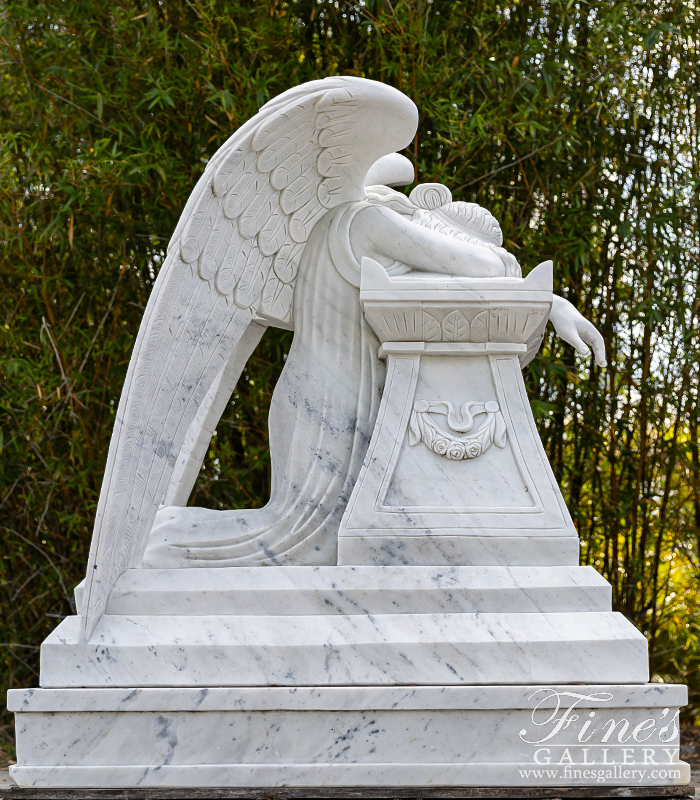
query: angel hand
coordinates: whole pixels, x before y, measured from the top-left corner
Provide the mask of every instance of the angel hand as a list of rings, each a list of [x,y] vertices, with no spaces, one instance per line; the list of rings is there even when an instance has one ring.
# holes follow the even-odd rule
[[[579,354],[586,356],[590,354],[589,345],[593,350],[596,362],[600,367],[605,366],[606,360],[604,339],[592,323],[585,319],[573,305],[563,298],[554,295],[549,319],[553,324],[557,335],[565,341],[573,346]]]

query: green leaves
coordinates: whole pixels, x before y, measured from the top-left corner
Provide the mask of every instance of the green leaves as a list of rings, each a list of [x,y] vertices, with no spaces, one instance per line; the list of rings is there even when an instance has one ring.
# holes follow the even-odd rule
[[[164,76],[159,76],[151,83],[154,83],[154,87],[145,93],[142,100],[137,104],[137,108],[144,104],[148,104],[146,109],[150,110],[154,108],[165,109],[168,107],[175,109],[176,105],[174,97],[177,87],[164,84]]]

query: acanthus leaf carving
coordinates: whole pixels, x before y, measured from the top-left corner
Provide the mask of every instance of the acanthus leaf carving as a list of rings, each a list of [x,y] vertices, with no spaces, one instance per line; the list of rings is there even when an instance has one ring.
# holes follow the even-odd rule
[[[439,321],[433,316],[426,311],[423,311],[423,337],[426,342],[437,342],[441,341],[442,335],[442,329]]]
[[[460,310],[457,309],[447,314],[442,323],[443,335],[443,341],[456,342],[468,341],[469,338],[470,328],[468,321],[464,315]]]

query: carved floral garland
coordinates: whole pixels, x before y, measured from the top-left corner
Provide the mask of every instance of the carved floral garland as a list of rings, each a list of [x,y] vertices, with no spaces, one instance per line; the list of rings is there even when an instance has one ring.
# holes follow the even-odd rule
[[[460,416],[456,416],[454,407],[449,401],[434,401],[416,400],[409,422],[409,445],[414,446],[421,441],[435,453],[454,461],[477,458],[494,444],[501,449],[505,446],[507,433],[504,420],[497,402],[493,401],[482,402],[474,401],[464,403],[460,409]],[[430,416],[431,412],[447,416],[448,425],[454,432],[471,434],[457,437],[437,426]],[[486,413],[487,419],[473,434],[474,417]]]

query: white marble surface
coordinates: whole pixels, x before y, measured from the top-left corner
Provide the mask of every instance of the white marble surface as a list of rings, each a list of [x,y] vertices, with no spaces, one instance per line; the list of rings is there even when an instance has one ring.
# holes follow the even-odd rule
[[[520,359],[532,337],[539,334],[548,317],[552,300],[552,262],[544,262],[525,279],[474,280],[409,276],[389,277],[379,263],[363,258],[360,299],[365,315],[382,343],[381,353],[387,360],[386,382],[374,434],[339,530],[339,563],[376,563],[375,546],[365,538],[386,536],[407,541],[416,553],[408,563],[430,563],[422,549],[449,555],[449,549],[430,546],[432,536],[464,537],[473,548],[472,536],[484,540],[523,537],[526,552],[529,537],[578,538],[547,459],[530,409],[521,372]],[[459,547],[450,563],[463,563]]]
[[[432,530],[424,535],[418,534],[413,528],[372,531],[377,535],[359,535],[357,531],[350,535],[342,536],[339,541],[338,564],[388,566],[436,565],[446,568],[450,565],[501,566],[552,566],[565,565],[576,566],[579,562],[579,541],[577,537],[533,536],[465,536],[449,529]]]
[[[22,787],[196,787],[239,786],[243,787],[332,786],[494,786],[600,786],[602,782],[610,786],[627,786],[640,783],[640,774],[645,786],[687,785],[690,780],[690,766],[682,761],[655,767],[635,763],[602,767],[576,765],[568,770],[564,767],[556,770],[559,779],[544,777],[543,766],[527,762],[515,764],[442,763],[428,764],[364,764],[202,765],[175,766],[171,765],[101,767],[12,767],[9,774]]]
[[[41,646],[41,685],[45,687],[96,686],[159,686],[262,685],[465,684],[567,682],[646,682],[648,675],[646,639],[620,614],[609,612],[567,612],[288,616],[104,616],[88,644],[79,639],[79,617],[66,618]]]
[[[37,712],[150,711],[352,711],[377,709],[394,710],[466,710],[558,708],[557,697],[550,692],[542,692],[543,686],[531,685],[502,685],[466,686],[443,685],[437,686],[361,686],[248,687],[150,688],[10,689],[7,694],[8,710],[12,712]],[[597,684],[584,687],[580,684],[556,684],[557,691],[590,694],[613,694],[613,699],[606,704],[618,708],[652,708],[679,707],[687,704],[688,692],[686,685],[650,683],[646,684]]]
[[[248,615],[252,616],[342,614],[389,614],[412,613],[609,611],[611,607],[611,586],[591,567],[439,567],[419,566],[400,569],[385,567],[291,567],[222,568],[215,570],[190,569],[170,570],[127,570],[115,584],[107,608],[108,615]],[[76,601],[79,608],[82,586],[76,593]]]
[[[609,785],[640,783],[662,785],[688,782],[688,767],[678,760],[677,704],[686,700],[682,686],[572,686],[516,687],[354,688],[290,690],[272,689],[211,689],[207,694],[170,689],[133,690],[119,697],[114,690],[88,690],[76,701],[76,691],[37,691],[31,696],[14,691],[11,702],[17,710],[18,762],[11,774],[20,785],[151,786],[224,785],[575,785],[597,781],[574,775],[574,769],[603,771]],[[634,779],[623,772],[634,769]],[[543,765],[551,774],[542,776]]]

